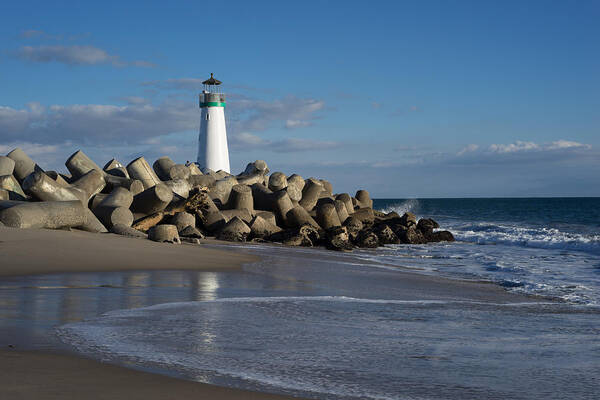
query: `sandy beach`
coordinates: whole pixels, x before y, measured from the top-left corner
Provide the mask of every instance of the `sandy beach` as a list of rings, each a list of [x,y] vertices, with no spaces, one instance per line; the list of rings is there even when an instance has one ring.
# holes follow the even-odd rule
[[[49,317],[54,326],[90,318],[114,309],[146,307],[152,304],[185,301],[204,303],[222,296],[248,298],[295,296],[304,294],[316,299],[334,293],[362,298],[366,307],[371,307],[368,298],[374,296],[373,306],[387,298],[397,302],[424,302],[424,306],[410,306],[404,312],[415,313],[406,323],[418,323],[426,313],[437,313],[436,307],[443,307],[442,317],[448,313],[458,313],[449,319],[448,329],[454,329],[453,318],[464,318],[464,304],[486,320],[489,311],[501,317],[513,318],[511,314],[504,313],[502,304],[533,304],[541,298],[511,293],[494,284],[429,276],[396,268],[392,271],[376,267],[363,270],[352,255],[327,252],[316,249],[290,249],[285,247],[254,245],[244,248],[213,245],[219,243],[172,245],[106,234],[101,235],[75,231],[32,230],[0,228],[1,280],[4,290],[0,302],[10,300],[11,293],[21,293],[12,308],[5,308],[4,318],[13,311],[12,321]],[[217,386],[153,373],[153,368],[142,368],[145,372],[128,368],[128,363],[110,364],[93,360],[64,351],[60,348],[48,351],[32,350],[25,338],[10,347],[11,342],[1,343],[0,366],[4,372],[0,377],[1,396],[13,399],[56,399],[60,398],[121,399],[137,399],[182,398],[192,396],[219,399],[249,398],[272,399],[298,398]],[[105,286],[99,277],[112,272],[150,277],[145,288],[124,284]],[[76,273],[84,273],[86,287],[76,281],[52,281],[54,275],[68,277]],[[423,355],[400,354],[408,363],[417,362],[423,357],[436,357],[427,353]],[[168,270],[178,274],[172,290],[163,279]],[[158,297],[159,290],[184,292],[184,297]],[[222,310],[229,315],[245,303],[215,303],[233,307]],[[353,273],[362,276],[367,272],[370,282],[367,286],[355,277],[348,279]],[[36,276],[42,277],[39,282],[50,282],[50,288],[23,285],[36,284]],[[429,301],[458,305],[433,305],[434,309],[423,309]],[[270,273],[266,281],[261,269],[267,263]],[[274,255],[285,262],[280,266],[271,262]],[[140,303],[120,302],[119,295]],[[231,323],[233,327],[249,318],[242,315],[240,321]],[[13,336],[21,328],[7,327]],[[244,336],[224,340],[241,341]],[[315,322],[329,315],[315,316]],[[240,282],[246,285],[246,289],[237,287]],[[434,329],[438,324],[423,324]],[[56,308],[44,308],[50,303]],[[231,326],[221,334],[231,332]]]

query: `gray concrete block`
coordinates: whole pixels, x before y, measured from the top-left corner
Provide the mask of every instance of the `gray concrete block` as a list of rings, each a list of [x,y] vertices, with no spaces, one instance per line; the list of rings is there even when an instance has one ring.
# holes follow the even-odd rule
[[[177,244],[181,243],[176,226],[172,225],[162,224],[164,225],[157,225],[149,229],[148,234],[148,239],[158,242],[165,242]]]
[[[98,170],[90,170],[71,184],[71,188],[80,190],[87,195],[86,196],[84,204],[87,204],[89,200],[95,195],[99,193],[103,190],[106,185],[103,172]]]
[[[30,157],[19,148],[16,148],[6,155],[7,157],[13,160],[15,163],[13,174],[17,180],[21,183],[27,176],[36,171],[39,171],[43,172],[43,169],[36,164]]]
[[[195,228],[196,226],[196,220],[195,215],[185,212],[178,212],[171,218],[169,222],[177,227],[178,232],[180,232],[187,227],[191,226]]]
[[[77,200],[87,206],[88,198],[86,193],[79,189],[68,187],[63,187],[56,183],[53,179],[49,177],[43,172],[38,171],[29,175],[23,182],[23,188],[25,192],[42,201],[70,201]]]
[[[220,230],[217,236],[217,239],[222,240],[244,242],[242,241],[246,241],[251,231],[247,224],[238,217],[234,217]]]
[[[306,224],[310,225],[317,229],[321,229],[319,225],[308,213],[304,207],[300,206],[297,206],[288,211],[286,215],[286,220],[289,227],[298,228]]]
[[[357,200],[359,204],[360,208],[372,208],[373,204],[368,191],[364,190],[358,190],[356,193],[355,197]]]
[[[133,202],[134,197],[132,193],[128,190],[122,187],[117,187],[109,194],[104,196],[99,195],[95,196],[92,202],[92,208],[96,208],[97,206],[106,207],[120,207],[129,208]],[[94,199],[99,196],[101,196],[102,201],[94,207]]]
[[[78,179],[92,170],[97,170],[103,173],[105,172],[92,160],[84,153],[80,150],[78,150],[68,158],[65,164],[74,179]]]
[[[254,208],[254,201],[252,193],[252,189],[248,186],[238,184],[233,186],[230,195],[228,204],[228,208],[233,209],[245,209],[249,211],[249,212],[253,212]]]
[[[6,156],[0,156],[0,176],[13,175],[15,165],[15,161],[12,159]]]
[[[86,210],[79,200],[69,201],[28,202],[24,202],[2,210],[0,213],[0,221],[9,227],[22,228],[38,228],[55,229],[82,226],[87,222]]]
[[[16,178],[12,175],[5,175],[0,177],[0,189],[3,189],[8,192],[9,199],[12,200],[23,201],[28,200],[24,192]]]
[[[340,200],[341,201],[345,204],[348,215],[351,215],[354,211],[354,207],[352,201],[352,199],[350,195],[346,193],[341,193],[343,194],[339,194],[336,196],[336,200]]]
[[[341,226],[335,205],[330,203],[325,203],[317,207],[317,221],[322,228],[326,230],[336,227]]]
[[[134,200],[131,206],[132,210],[137,213],[148,214],[156,213],[164,210],[173,199],[173,192],[169,187],[162,183],[159,183],[134,196]]]
[[[121,225],[130,226],[133,224],[134,218],[133,214],[129,208],[123,207],[116,207],[104,206],[100,205],[93,210],[94,215],[101,221],[103,225],[110,229],[113,225]]]
[[[308,179],[305,181],[305,185],[302,192],[302,198],[299,203],[305,210],[310,211],[315,207],[318,200],[322,191],[323,191],[323,187],[321,183],[313,179]]]
[[[141,181],[145,189],[153,187],[161,182],[159,178],[154,171],[143,157],[139,157],[131,162],[126,167],[130,177]]]
[[[276,192],[283,189],[287,188],[288,184],[286,175],[284,173],[280,172],[275,172],[269,176],[269,181],[268,186],[271,191]]]

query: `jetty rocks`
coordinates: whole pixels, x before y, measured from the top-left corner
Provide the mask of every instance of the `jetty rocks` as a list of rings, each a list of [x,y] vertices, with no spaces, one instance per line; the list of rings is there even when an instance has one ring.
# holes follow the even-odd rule
[[[413,213],[384,213],[373,209],[373,202],[367,190],[358,190],[353,197],[347,193],[334,193],[331,183],[325,179],[304,178],[296,174],[288,176],[281,172],[270,173],[266,161],[258,160],[248,164],[245,170],[238,175],[198,168],[195,163],[177,164],[168,157],[161,157],[151,166],[142,156],[125,165],[114,159],[107,162],[102,168],[81,151],[74,152],[65,163],[70,174],[45,171],[18,147],[0,159],[0,225],[17,228],[75,229],[99,233],[110,233],[177,244],[184,242],[199,243],[200,239],[210,237],[230,241],[276,242],[292,246],[321,246],[329,249],[345,251],[355,248],[374,248],[389,244],[419,244],[455,240],[449,231],[441,231],[437,222],[427,218],[417,219]]]

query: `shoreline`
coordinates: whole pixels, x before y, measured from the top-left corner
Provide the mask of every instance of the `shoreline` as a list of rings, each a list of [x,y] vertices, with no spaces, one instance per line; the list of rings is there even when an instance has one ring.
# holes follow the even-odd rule
[[[165,244],[108,234],[100,235],[78,231],[66,231],[17,229],[0,227],[0,250],[5,261],[0,268],[0,278],[45,274],[85,272],[144,271],[190,270],[195,271],[241,271],[243,264],[256,262],[263,257],[231,249],[231,243],[223,242],[223,250],[216,248],[222,242],[209,240],[203,242],[210,246]],[[48,352],[39,350],[23,351],[15,349],[0,350],[0,362],[9,373],[0,378],[0,382],[13,398],[30,398],[53,399],[58,392],[63,399],[67,393],[74,398],[134,398],[156,399],[175,394],[177,398],[193,394],[200,394],[217,399],[250,398],[273,399],[289,399],[297,397],[222,387],[101,362],[67,351]],[[461,295],[466,291],[471,298],[504,301],[536,301],[531,297],[510,293],[501,287],[490,282],[472,282],[425,275],[398,268],[404,273],[402,285],[407,298],[413,298],[422,291],[433,297]],[[317,259],[328,257],[339,262],[344,256],[324,251],[322,255],[309,255]],[[285,246],[267,246],[263,246],[285,252],[289,249]],[[37,251],[31,251],[31,243],[36,243]]]

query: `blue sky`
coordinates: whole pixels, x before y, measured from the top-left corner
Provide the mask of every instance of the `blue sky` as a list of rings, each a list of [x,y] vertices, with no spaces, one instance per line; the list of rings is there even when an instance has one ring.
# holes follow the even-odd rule
[[[228,94],[227,118],[232,169],[239,172],[250,160],[265,159],[272,170],[330,179],[338,192],[367,188],[376,197],[553,196],[600,196],[600,23],[600,1],[555,2],[545,1],[233,2],[59,2],[4,2],[0,19],[0,154],[20,146],[45,168],[65,171],[64,160],[79,148],[101,164],[114,157],[125,163],[142,154],[151,161],[165,153],[178,162],[196,159],[199,83],[214,72]]]

